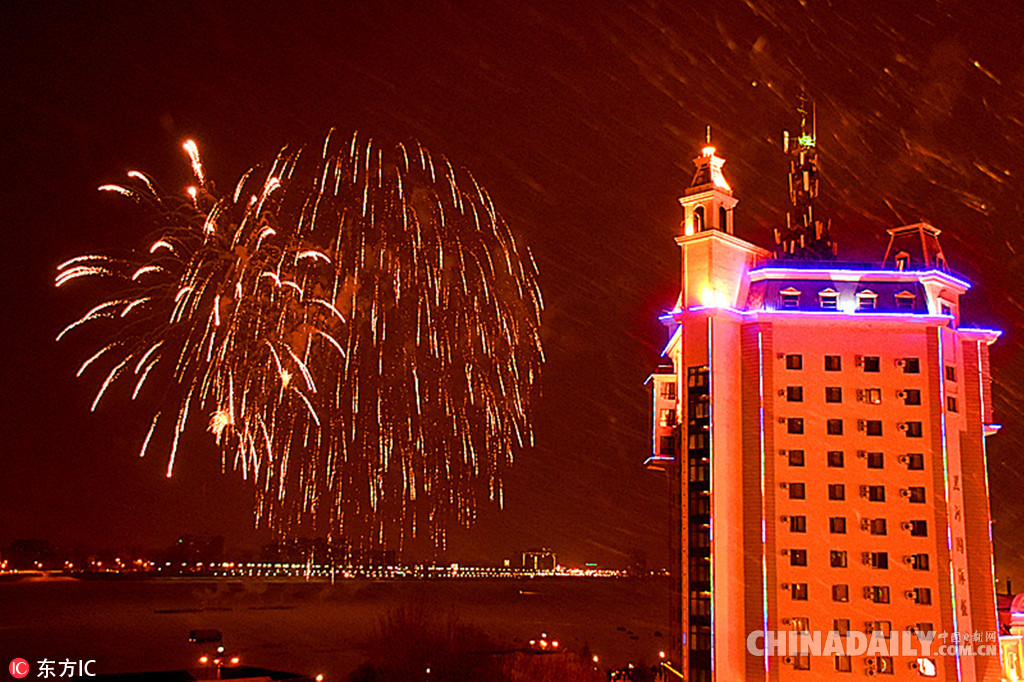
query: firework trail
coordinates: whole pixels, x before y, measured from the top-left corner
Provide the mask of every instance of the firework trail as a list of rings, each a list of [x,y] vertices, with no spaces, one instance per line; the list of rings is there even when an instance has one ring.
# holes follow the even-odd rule
[[[485,190],[466,172],[456,173],[448,161],[416,145],[379,146],[356,135],[339,150],[328,135],[321,154],[284,148],[266,173],[249,170],[230,195],[217,196],[193,141],[185,143],[197,184],[183,197],[166,196],[143,173],[130,172],[131,184],[101,186],[141,203],[156,225],[148,247],[126,258],[84,254],[58,266],[57,287],[85,278],[113,279],[115,294],[63,329],[58,340],[85,324],[107,324],[111,336],[80,368],[103,377],[91,409],[118,383],[134,400],[142,394],[158,402],[140,454],[160,443],[168,448],[167,475],[171,477],[185,428],[206,425],[222,454],[222,465],[255,482],[255,519],[284,533],[310,523],[331,535],[385,545],[423,535],[442,547],[448,526],[471,523],[481,503],[502,501],[502,476],[519,448],[531,444],[530,402],[543,358],[539,335],[541,302],[533,259],[516,244]]]

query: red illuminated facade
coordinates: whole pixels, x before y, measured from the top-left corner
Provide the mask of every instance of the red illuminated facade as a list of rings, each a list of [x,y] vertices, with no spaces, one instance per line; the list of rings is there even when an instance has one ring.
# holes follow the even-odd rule
[[[652,376],[653,442],[648,468],[667,472],[673,492],[675,570],[676,656],[689,680],[827,680],[860,678],[978,680],[999,679],[999,656],[781,656],[749,654],[747,636],[756,631],[820,631],[988,633],[997,631],[985,439],[999,428],[992,421],[988,347],[1000,334],[962,324],[961,299],[970,285],[949,271],[934,227],[923,223],[893,229],[884,263],[848,265],[828,258],[835,250],[820,222],[808,220],[808,239],[793,231],[780,236],[774,253],[733,235],[733,212],[737,202],[713,147],[704,148],[693,182],[680,201],[685,212],[677,242],[682,256],[681,291],[676,308],[660,317],[670,333],[663,366]],[[801,135],[799,152],[813,153],[813,140]],[[801,258],[801,245],[818,244],[815,255]],[[813,167],[813,159],[800,158],[793,168]]]

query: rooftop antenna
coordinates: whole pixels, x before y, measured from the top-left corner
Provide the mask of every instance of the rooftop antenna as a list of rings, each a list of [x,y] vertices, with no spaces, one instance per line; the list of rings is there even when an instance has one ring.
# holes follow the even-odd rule
[[[711,126],[709,123],[706,127],[706,143],[710,145],[711,143]]]

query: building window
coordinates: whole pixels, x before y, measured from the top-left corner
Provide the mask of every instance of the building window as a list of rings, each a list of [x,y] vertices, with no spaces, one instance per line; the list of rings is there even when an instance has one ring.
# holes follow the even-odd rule
[[[791,483],[788,485],[789,497],[791,499],[805,499],[805,483]]]
[[[869,586],[865,588],[865,593],[870,600],[875,603],[889,603],[889,586]]]
[[[803,397],[802,386],[788,386],[786,389],[787,402],[803,402]]]
[[[843,467],[844,461],[844,455],[843,451],[827,451],[827,467],[837,467],[835,468]]]
[[[880,371],[880,360],[878,356],[865,356],[861,358],[864,372],[872,373],[876,373]]]
[[[830,550],[830,566],[834,568],[843,568],[847,567],[847,552],[842,550]]]
[[[846,517],[831,517],[829,520],[830,533],[835,534],[846,534]]]
[[[786,369],[793,370],[798,370],[802,369],[802,356],[798,354],[787,354],[785,357],[785,363]]]
[[[676,411],[673,407],[668,409],[663,409],[659,411],[659,424],[663,427],[670,427],[676,425]]]
[[[957,401],[956,397],[952,396],[947,396],[946,401],[947,410],[951,412],[958,412],[958,408]]]
[[[843,431],[843,423],[841,419],[827,419],[827,433],[830,435],[842,435]]]
[[[834,667],[837,672],[852,672],[852,657],[850,656],[834,655]]]
[[[922,486],[913,486],[906,489],[906,496],[911,503],[925,503],[925,488]]]
[[[909,555],[906,559],[912,569],[917,570],[925,571],[929,570],[929,558],[928,554],[922,553]]]
[[[868,501],[879,502],[885,502],[885,488],[881,485],[872,485],[870,486],[862,486],[862,495],[867,497]]]
[[[871,404],[880,404],[882,401],[882,390],[879,388],[870,388],[866,389],[861,389],[857,391],[857,396],[860,401]]]
[[[884,675],[894,675],[894,670],[892,657],[884,656],[875,656],[867,658],[868,670],[873,669],[877,674]]]
[[[919,358],[913,357],[906,357],[908,358],[903,358],[899,361],[902,365],[903,372],[909,374],[916,374],[920,373],[920,362]]]
[[[888,556],[887,552],[871,552],[869,553],[865,553],[865,563],[874,568],[881,569],[888,569]]]
[[[919,587],[914,589],[912,599],[917,603],[923,605],[931,605],[931,593],[930,588]]]
[[[659,387],[659,398],[665,400],[676,400],[676,383],[669,381],[664,382],[660,382]]]
[[[724,206],[719,206],[719,226],[722,231],[728,232],[728,212]]]
[[[843,638],[848,634],[850,625],[849,619],[834,619],[832,631]]]
[[[906,434],[907,437],[919,438],[922,437],[922,423],[918,421],[912,421],[910,422],[905,422],[901,425]]]
[[[789,434],[800,434],[804,433],[804,424],[802,418],[787,418],[787,429]]]
[[[799,533],[806,533],[806,516],[801,515],[799,516],[789,516],[789,528],[790,532]]]
[[[825,401],[828,403],[842,403],[842,391],[841,387],[825,387]]]
[[[799,302],[800,292],[791,287],[780,292],[781,295],[782,305],[784,309],[795,309],[799,307]]]
[[[910,453],[905,456],[908,470],[924,470],[924,463],[923,454],[919,453]]]
[[[788,450],[788,460],[790,466],[799,467],[803,467],[805,463],[804,450]]]
[[[954,316],[953,307],[949,304],[941,301],[940,310],[942,315],[949,316]]]
[[[831,288],[827,288],[819,292],[820,308],[827,310],[836,310],[838,307],[838,292]]]
[[[670,457],[675,455],[675,450],[676,438],[673,436],[659,436],[659,455]]]
[[[866,623],[866,629],[874,636],[882,637],[888,639],[891,635],[891,621],[879,620]]]
[[[870,535],[887,535],[886,519],[882,518],[868,520],[867,524]]]
[[[807,583],[791,583],[789,587],[791,594],[791,598],[794,600],[801,600],[806,601],[808,597]]]
[[[807,566],[807,556],[806,549],[789,549],[790,566]]]
[[[832,600],[836,602],[849,602],[849,586],[845,584],[832,585]]]
[[[880,452],[867,452],[867,468],[880,469],[884,468],[884,454]]]
[[[811,658],[809,652],[798,652],[794,659],[794,670],[811,670]]]
[[[902,397],[905,405],[921,405],[921,392],[917,389],[906,389],[898,392],[898,397]]]
[[[947,365],[945,368],[945,376],[946,380],[956,382],[956,370],[955,366]]]
[[[693,222],[694,232],[702,232],[705,228],[705,214],[703,206],[698,206],[694,208],[693,217]]]
[[[904,524],[910,531],[910,536],[927,537],[927,522],[924,520],[912,520]]]
[[[844,484],[828,484],[828,495],[830,500],[845,500],[845,489]]]
[[[856,294],[858,302],[858,310],[873,310],[876,308],[877,294],[869,290],[864,290]]]
[[[882,436],[882,422],[879,420],[866,420],[865,425],[865,431],[868,436]]]
[[[826,355],[824,358],[824,367],[825,371],[841,371],[841,356],[835,355]]]

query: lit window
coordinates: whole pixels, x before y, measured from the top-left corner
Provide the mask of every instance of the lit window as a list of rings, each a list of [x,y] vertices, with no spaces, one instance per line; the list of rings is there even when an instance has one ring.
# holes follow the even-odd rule
[[[676,413],[675,409],[670,408],[660,410],[659,423],[661,427],[670,427],[676,425]]]
[[[782,307],[785,309],[795,309],[799,307],[800,292],[794,288],[790,287],[780,292],[782,303]]]
[[[889,603],[889,590],[888,586],[869,586],[865,588],[865,593],[872,602],[876,603]]]
[[[828,310],[836,310],[838,307],[838,292],[831,288],[827,288],[819,292],[820,308]]]
[[[698,206],[694,208],[693,217],[694,232],[702,232],[705,228],[705,214],[703,206]]]
[[[843,568],[847,567],[847,552],[840,550],[830,550],[830,566],[836,568]]]
[[[838,602],[849,602],[849,586],[844,584],[832,585],[832,600]]]
[[[808,594],[807,583],[794,583],[790,585],[791,597],[794,600],[808,600]]]
[[[897,268],[897,270],[902,271],[909,269],[910,259],[910,254],[905,251],[899,251],[895,256],[895,261]]]
[[[882,390],[879,388],[870,388],[866,389],[859,389],[857,392],[859,400],[866,403],[873,404],[880,404],[882,400]]]

